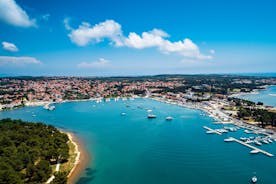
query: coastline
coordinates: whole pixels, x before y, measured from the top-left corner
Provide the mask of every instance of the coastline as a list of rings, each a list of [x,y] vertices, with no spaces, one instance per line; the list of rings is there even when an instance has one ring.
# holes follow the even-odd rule
[[[249,92],[241,92],[232,94],[227,97],[237,97],[246,95],[250,95],[259,94],[261,91],[266,90],[270,87],[274,86],[276,85],[266,85],[262,86],[264,88],[262,89],[254,89],[253,91]]]
[[[219,111],[221,114],[219,115],[213,112],[218,112],[218,111],[218,109],[209,109],[204,107],[199,104],[192,104],[180,102],[172,101],[167,99],[155,98],[157,97],[153,98],[148,98],[150,99],[165,103],[172,104],[170,105],[175,105],[186,108],[195,109],[200,110],[208,114],[208,116],[212,118],[216,121],[217,121],[217,124],[232,124],[241,128],[253,129],[254,130],[272,137],[275,139],[276,139],[276,132],[273,130],[268,129],[264,128],[258,127],[254,125],[249,124],[235,118],[231,118],[221,111]],[[228,118],[228,121],[226,122],[222,119],[221,115]]]
[[[68,178],[67,183],[71,184],[76,183],[87,166],[89,162],[90,158],[88,153],[85,148],[81,140],[72,133],[70,132],[66,132],[70,141],[74,144],[75,148],[75,153],[77,153],[77,156],[76,156],[73,168],[72,168],[67,177]]]

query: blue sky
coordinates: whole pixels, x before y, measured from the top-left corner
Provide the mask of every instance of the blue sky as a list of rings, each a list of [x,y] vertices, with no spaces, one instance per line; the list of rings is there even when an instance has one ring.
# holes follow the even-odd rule
[[[272,0],[245,0],[241,1],[235,0],[228,1],[214,0],[207,1],[201,0],[188,1],[184,0],[157,1],[95,0],[91,1],[87,0],[49,0],[45,1],[29,0],[0,0],[0,74],[17,75],[69,75],[92,76],[132,75],[172,74],[213,73],[241,73],[276,72],[276,23],[276,2]]]

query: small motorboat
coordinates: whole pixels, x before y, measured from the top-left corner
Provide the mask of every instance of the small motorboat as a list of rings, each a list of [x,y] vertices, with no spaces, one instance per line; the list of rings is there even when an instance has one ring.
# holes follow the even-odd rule
[[[251,179],[252,184],[253,183],[257,183],[257,177],[255,176],[254,175]]]
[[[167,119],[165,120],[169,121],[173,120],[173,117],[169,116],[165,118]]]
[[[124,112],[122,112],[121,115],[124,116],[127,114]]]
[[[254,141],[255,145],[261,146],[262,144],[262,143],[256,140]]]
[[[156,118],[157,116],[153,114],[148,114],[147,118],[148,117],[150,119]]]
[[[250,134],[252,132],[250,131],[246,129],[247,130],[244,130],[245,133]]]
[[[224,142],[231,142],[235,140],[231,137],[224,139]]]
[[[255,154],[259,153],[259,150],[253,149],[255,150],[250,151],[251,154]]]

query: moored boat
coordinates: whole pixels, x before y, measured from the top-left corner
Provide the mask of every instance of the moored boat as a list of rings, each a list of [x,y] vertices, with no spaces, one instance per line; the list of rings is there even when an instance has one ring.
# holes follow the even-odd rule
[[[256,183],[257,181],[257,177],[255,176],[254,175],[251,179],[252,184],[253,183]]]
[[[157,116],[153,114],[148,114],[147,118],[148,117],[150,119],[156,118]]]
[[[233,140],[233,138],[231,137],[224,139],[224,142],[232,142]]]
[[[259,153],[259,150],[253,149],[254,150],[250,151],[251,154],[255,154]]]
[[[246,129],[247,130],[244,130],[245,133],[250,134],[252,132],[250,131]]]
[[[169,116],[165,118],[167,119],[165,120],[169,121],[173,120],[173,117]]]
[[[255,145],[261,146],[263,144],[256,140],[254,141]]]

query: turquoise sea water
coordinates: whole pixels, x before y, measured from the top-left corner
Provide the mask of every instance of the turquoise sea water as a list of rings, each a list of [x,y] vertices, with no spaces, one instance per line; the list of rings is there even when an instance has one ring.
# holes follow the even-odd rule
[[[40,107],[29,107],[21,108],[10,111],[0,112],[0,118],[10,117],[11,118],[19,118],[30,121],[42,121],[73,132],[82,139],[87,149],[93,158],[90,162],[88,167],[78,182],[80,184],[109,184],[113,183],[120,184],[181,184],[185,183],[190,184],[242,184],[249,183],[255,172],[258,177],[259,183],[270,184],[276,183],[275,175],[276,165],[276,157],[271,158],[260,154],[254,155],[250,155],[250,149],[236,143],[225,143],[223,140],[229,136],[238,138],[245,135],[241,129],[240,131],[223,135],[207,135],[201,126],[218,127],[222,126],[211,124],[214,120],[206,116],[202,116],[202,111],[184,108],[175,105],[171,105],[147,99],[136,99],[132,101],[105,102],[97,104],[91,101],[85,102],[72,102],[60,104],[56,104],[56,110],[52,111],[48,111]],[[263,145],[262,148],[276,155],[276,142],[269,145]],[[157,115],[157,119],[147,119],[147,109],[152,109],[153,113]],[[171,121],[166,121],[165,117],[169,115],[175,118]],[[120,115],[123,111],[127,114],[124,116]]]
[[[255,102],[263,102],[264,104],[276,107],[276,86],[269,86],[267,89],[263,90],[259,90],[259,93],[257,94],[246,94],[238,96],[237,97],[248,100]]]

